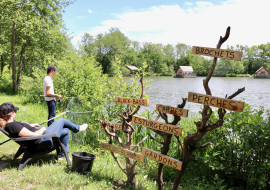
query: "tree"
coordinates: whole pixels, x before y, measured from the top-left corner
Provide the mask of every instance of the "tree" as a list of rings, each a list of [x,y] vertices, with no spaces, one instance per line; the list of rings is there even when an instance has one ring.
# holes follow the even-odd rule
[[[184,139],[184,143],[179,142],[180,145],[182,149],[182,167],[180,171],[178,171],[177,175],[174,182],[173,189],[173,190],[177,190],[180,182],[189,164],[193,159],[192,153],[198,149],[200,149],[210,145],[215,145],[211,142],[209,142],[204,144],[200,146],[196,146],[199,141],[203,138],[206,133],[215,129],[222,126],[224,121],[224,117],[226,113],[226,110],[221,108],[218,109],[218,119],[215,123],[211,123],[210,120],[209,120],[212,114],[212,110],[209,106],[205,105],[203,107],[202,114],[201,112],[202,117],[201,121],[195,122],[196,128],[197,128],[197,132],[193,134],[188,134]],[[203,84],[206,94],[211,96],[212,94],[208,84],[211,78],[216,66],[217,62],[217,58],[215,57],[212,64],[211,68],[205,80],[203,80]],[[221,45],[228,39],[230,32],[230,27],[228,27],[225,36],[220,38],[216,49],[220,49]],[[232,95],[228,97],[226,96],[227,99],[231,99],[233,98],[245,90],[245,88],[241,88],[243,89],[240,89]]]
[[[123,142],[120,136],[114,127],[111,127],[110,122],[106,121],[100,120],[100,126],[105,130],[106,134],[110,136],[109,144],[113,144],[113,139],[116,139],[121,147],[130,151],[134,151],[137,147],[137,151],[139,151],[139,147],[147,138],[147,136],[142,139],[138,144],[134,145],[133,144],[133,134],[135,130],[135,129],[132,125],[132,116],[136,114],[139,110],[141,106],[137,106],[135,110],[133,112],[130,105],[127,105],[127,109],[128,110],[123,113],[118,113],[118,116],[122,118],[122,130],[125,134],[126,138],[126,143]],[[135,167],[137,163],[137,161],[133,162],[134,161],[130,157],[126,157],[125,159],[126,163],[125,167],[121,164],[120,160],[116,157],[114,152],[111,152],[112,155],[114,159],[117,163],[121,170],[126,174],[127,178],[127,183],[133,185],[137,188],[138,184],[136,181],[136,172]],[[140,80],[142,91],[141,89],[141,94],[140,99],[143,99],[144,95],[144,87],[143,77],[143,73],[142,76]]]
[[[1,26],[5,26],[1,28],[7,37],[5,40],[8,42],[6,46],[10,46],[10,54],[12,73],[13,89],[16,93],[20,87],[23,70],[27,74],[31,75],[32,67],[41,65],[46,57],[57,58],[61,57],[67,48],[69,40],[63,32],[62,15],[62,8],[68,5],[70,2],[66,1],[56,0],[2,0],[0,4],[2,15],[0,21]],[[2,57],[7,57],[4,50],[2,55]],[[0,48],[4,49],[8,48]]]

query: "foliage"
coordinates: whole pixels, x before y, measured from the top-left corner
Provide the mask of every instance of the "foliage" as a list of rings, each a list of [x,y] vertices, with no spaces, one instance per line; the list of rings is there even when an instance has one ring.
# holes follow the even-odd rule
[[[3,71],[2,75],[0,75],[0,92],[4,92],[8,94],[13,94],[12,85],[11,75],[12,75],[11,71],[6,68],[4,68]]]
[[[231,187],[238,185],[246,189],[262,189],[269,188],[270,174],[270,166],[269,161],[270,155],[269,151],[270,147],[269,141],[270,137],[270,127],[269,110],[265,111],[262,106],[259,110],[255,110],[245,103],[244,112],[230,112],[226,115],[224,125],[211,133],[207,137],[208,140],[213,142],[216,146],[214,148],[208,147],[207,151],[201,158],[209,167],[223,179],[227,180]]]
[[[103,67],[103,72],[112,76],[114,72],[110,71],[114,66],[115,56],[119,57],[122,61],[121,67],[124,67],[128,65],[132,65],[138,67],[142,67],[142,63],[145,62],[150,66],[146,70],[150,75],[165,76],[169,76],[173,75],[179,66],[192,66],[195,74],[196,72],[198,76],[206,76],[211,66],[212,58],[191,54],[191,47],[182,43],[178,43],[174,46],[170,44],[165,45],[161,44],[156,44],[148,42],[143,42],[141,45],[139,42],[130,40],[117,28],[110,28],[109,33],[99,34],[95,37],[87,33],[83,36],[81,50],[85,54],[94,55],[97,60]],[[226,47],[230,50],[243,52],[242,61],[227,60],[223,59],[218,60],[214,75],[221,76],[243,74],[254,74],[256,70],[263,66],[270,71],[269,50],[269,43],[251,47],[239,45]],[[130,74],[127,72],[123,73],[125,77]]]
[[[72,52],[65,56],[61,61],[55,62],[55,64],[59,70],[53,78],[55,91],[56,94],[60,94],[65,97],[76,97],[80,99],[87,99],[90,101],[84,101],[84,104],[89,107],[94,111],[91,117],[90,128],[85,138],[88,139],[87,143],[94,139],[97,141],[97,133],[92,133],[92,131],[99,130],[98,125],[99,119],[103,114],[105,108],[110,98],[107,80],[107,76],[102,74],[101,66],[100,68],[92,57],[90,56],[77,57],[79,56],[75,53]],[[43,93],[42,83],[43,85],[43,80],[46,74],[46,69],[50,62],[44,62],[43,69],[35,68],[33,75],[34,75],[34,78],[24,78],[23,81],[22,88],[25,90],[21,93],[26,97],[28,97],[27,102],[44,102],[44,98],[39,96]],[[71,99],[69,98],[63,98],[63,102],[57,104],[57,111],[62,112],[66,110],[68,104]]]
[[[16,93],[18,91],[21,83],[21,77],[24,75],[31,76],[33,66],[39,67],[39,66],[47,56],[50,56],[57,59],[62,56],[69,44],[69,40],[63,32],[62,15],[62,9],[70,3],[69,1],[55,0],[21,0],[23,1],[15,0],[4,0],[0,2],[0,11],[1,15],[0,20],[0,41],[1,43],[0,48],[1,72],[7,64],[12,70],[12,75],[13,89]]]

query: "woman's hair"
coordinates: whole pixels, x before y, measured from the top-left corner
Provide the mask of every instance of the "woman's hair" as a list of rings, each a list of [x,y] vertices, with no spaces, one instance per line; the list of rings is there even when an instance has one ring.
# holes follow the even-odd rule
[[[8,119],[9,120],[11,116],[10,114],[6,114],[4,115],[0,115],[0,127],[3,129],[5,129],[5,127],[7,123]]]

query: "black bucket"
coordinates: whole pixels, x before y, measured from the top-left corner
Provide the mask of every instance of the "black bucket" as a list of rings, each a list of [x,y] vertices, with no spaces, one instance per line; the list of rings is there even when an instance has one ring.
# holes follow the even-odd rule
[[[72,155],[72,171],[77,172],[81,174],[86,174],[90,172],[91,172],[93,163],[96,156],[93,154],[85,152],[80,152],[81,151],[77,152],[73,152]]]

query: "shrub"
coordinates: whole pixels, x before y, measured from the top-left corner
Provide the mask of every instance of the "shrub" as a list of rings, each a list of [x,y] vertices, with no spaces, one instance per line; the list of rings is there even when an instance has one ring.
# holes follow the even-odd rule
[[[257,110],[246,104],[243,112],[230,112],[226,114],[223,127],[217,129],[211,132],[207,138],[215,144],[215,147],[208,147],[204,155],[201,159],[218,174],[224,179],[228,181],[231,186],[239,185],[246,189],[262,189],[269,188],[270,174],[270,166],[269,162],[270,158],[270,145],[269,141],[270,137],[270,127],[269,110],[265,111],[263,107]]]

